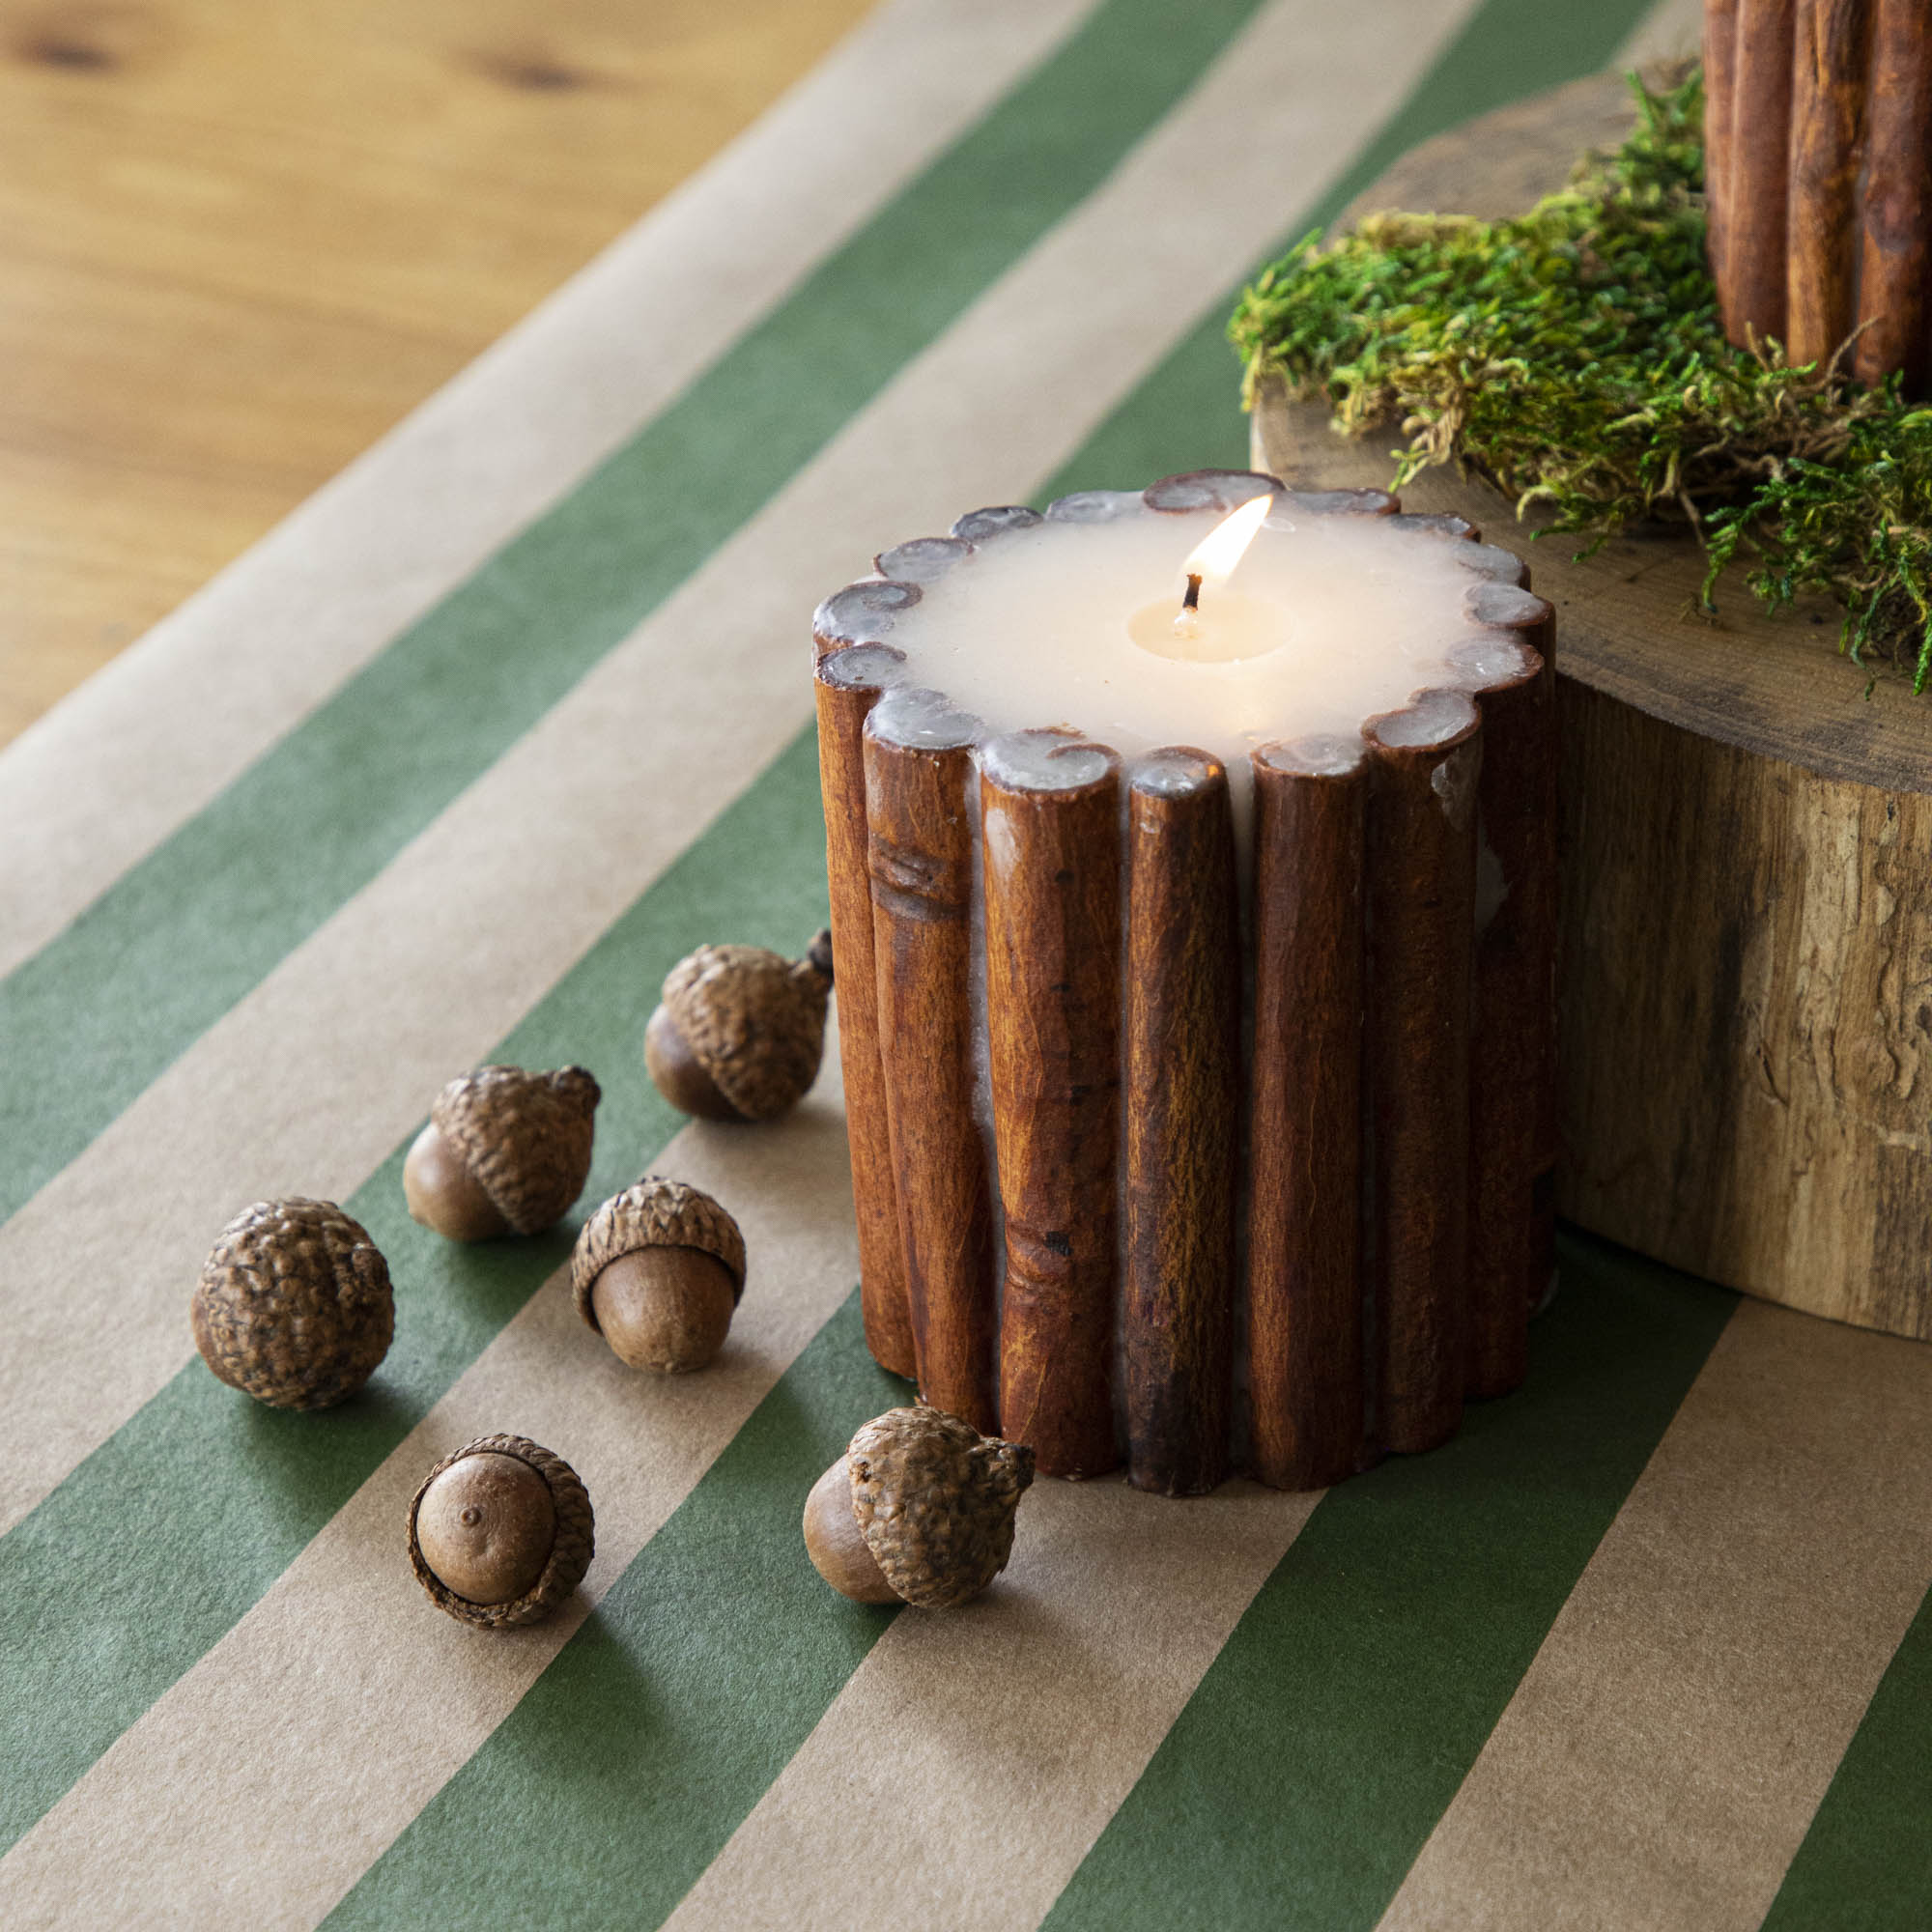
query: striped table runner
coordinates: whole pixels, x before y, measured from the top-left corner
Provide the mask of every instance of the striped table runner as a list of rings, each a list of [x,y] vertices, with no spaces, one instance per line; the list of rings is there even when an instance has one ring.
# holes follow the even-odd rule
[[[746,1131],[679,1123],[642,1078],[639,1042],[663,972],[702,939],[797,946],[825,911],[804,623],[881,541],[942,526],[960,509],[1243,458],[1222,320],[1244,272],[1339,207],[1407,146],[1492,105],[1591,71],[1695,14],[1620,0],[890,0],[769,115],[474,367],[0,759],[0,1925],[820,1927],[1905,1926],[1932,1922],[1932,1354],[1752,1304],[1572,1237],[1523,1393],[1474,1411],[1457,1442],[1316,1499],[1234,1486],[1180,1505],[1103,1483],[1036,1487],[1009,1577],[975,1607],[944,1618],[848,1605],[812,1575],[797,1534],[804,1492],[860,1421],[903,1396],[863,1352],[837,1060],[793,1120]],[[607,1087],[587,1207],[652,1166],[716,1191],[745,1225],[753,1274],[727,1354],[712,1373],[666,1383],[627,1373],[577,1322],[559,1275],[572,1233],[459,1252],[407,1219],[400,1157],[442,1079],[484,1059],[592,1065]],[[362,1397],[318,1416],[267,1412],[216,1383],[191,1352],[185,1296],[213,1232],[247,1200],[295,1191],[343,1200],[388,1255],[399,1292],[396,1346]],[[588,1480],[599,1551],[581,1595],[549,1626],[482,1637],[433,1613],[408,1573],[400,1524],[420,1473],[462,1439],[504,1428],[552,1444]]]

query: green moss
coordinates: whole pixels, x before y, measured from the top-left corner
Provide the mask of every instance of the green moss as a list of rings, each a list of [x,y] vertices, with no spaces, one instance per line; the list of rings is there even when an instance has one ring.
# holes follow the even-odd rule
[[[1457,460],[1492,479],[1523,509],[1547,504],[1556,531],[1601,539],[1645,518],[1688,522],[1711,556],[1706,599],[1728,569],[1744,569],[1750,589],[1775,609],[1806,592],[1828,592],[1846,607],[1841,644],[1856,660],[1884,659],[1912,666],[1916,690],[1932,675],[1932,409],[1902,404],[1893,384],[1866,391],[1831,364],[1789,367],[1776,342],[1739,351],[1723,339],[1704,253],[1700,81],[1696,74],[1657,95],[1636,84],[1640,121],[1621,151],[1583,161],[1571,186],[1512,220],[1380,214],[1333,242],[1312,235],[1246,290],[1230,327],[1247,366],[1248,400],[1261,381],[1279,378],[1295,396],[1327,398],[1346,435],[1399,421],[1407,445],[1396,454],[1397,487],[1430,465]]]

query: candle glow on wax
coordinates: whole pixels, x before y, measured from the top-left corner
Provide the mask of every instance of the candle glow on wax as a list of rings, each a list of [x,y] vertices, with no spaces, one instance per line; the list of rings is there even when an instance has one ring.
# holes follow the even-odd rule
[[[1326,733],[1353,740],[1370,718],[1403,708],[1419,689],[1478,684],[1467,658],[1472,645],[1513,656],[1519,647],[1471,619],[1468,595],[1494,581],[1482,547],[1396,526],[1393,517],[1310,513],[1290,495],[1267,496],[1235,583],[1207,584],[1202,602],[1215,639],[1237,637],[1236,648],[1177,657],[1173,625],[1188,557],[1228,520],[1226,504],[1155,511],[1128,493],[1089,493],[1039,512],[976,512],[955,527],[972,535],[915,540],[880,556],[891,577],[856,582],[821,607],[816,628],[826,645],[881,644],[894,653],[891,684],[944,693],[951,708],[976,719],[980,742],[1017,730],[1062,724],[1131,761],[1162,746],[1192,745],[1223,760],[1238,789],[1251,752],[1266,743]],[[1150,611],[1157,647],[1135,636],[1136,616]]]
[[[1238,506],[1195,546],[1181,568],[1185,586],[1179,611],[1171,612],[1156,604],[1138,610],[1128,621],[1128,633],[1138,646],[1158,656],[1185,662],[1230,662],[1272,651],[1285,641],[1280,613],[1225,588],[1269,514],[1272,497],[1261,495]],[[1203,605],[1203,591],[1211,584],[1215,593]]]

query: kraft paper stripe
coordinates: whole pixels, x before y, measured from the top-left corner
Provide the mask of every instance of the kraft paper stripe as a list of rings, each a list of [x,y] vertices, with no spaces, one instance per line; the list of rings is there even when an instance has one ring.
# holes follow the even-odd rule
[[[170,1686],[244,1615],[567,1257],[573,1226],[532,1239],[456,1247],[413,1224],[403,1207],[400,1148],[346,1204],[387,1256],[398,1293],[397,1341],[368,1388],[341,1407],[309,1415],[268,1410],[219,1384],[196,1357],[0,1543],[0,1845],[12,1843]],[[725,930],[757,944],[790,944],[825,918],[814,744],[798,742],[614,926],[496,1050],[495,1057],[536,1067],[581,1062],[603,1071],[595,1166],[577,1218],[634,1179],[680,1123],[642,1076],[639,1042],[665,970],[690,948]],[[175,1304],[184,1324],[190,1279],[177,1284]]]
[[[32,826],[33,836],[0,842],[0,974],[28,958],[367,663],[679,393],[1066,35],[1094,0],[887,0],[747,132],[230,568],[0,754],[0,825]]]
[[[1238,1625],[1152,1760],[1044,1922],[1056,1931],[1253,1923],[1333,1932],[1373,1927],[1472,1764],[1578,1577],[1634,1484],[1736,1304],[1735,1295],[1576,1237],[1564,1239],[1557,1300],[1532,1327],[1530,1378],[1516,1395],[1469,1409],[1461,1436],[1426,1457],[1396,1459],[1328,1493]]]
[[[1128,1790],[1242,1612],[1316,1505],[1316,1494],[1283,1495],[1243,1482],[1179,1504],[1111,1481],[1037,1484],[1025,1502],[1014,1560],[995,1590],[957,1615],[902,1614],[860,1665],[809,1739],[668,1919],[669,1932],[738,1932],[753,1927],[898,1928],[931,1922],[941,1901],[945,1922],[989,1931],[1036,1926]],[[874,1820],[872,1855],[849,1856],[855,1819]]]
[[[0,1525],[15,1516],[179,1369],[186,1346],[176,1316],[176,1293],[235,1204],[264,1191],[347,1191],[411,1122],[451,1065],[468,1065],[791,727],[806,700],[797,643],[799,612],[857,567],[882,528],[945,526],[961,503],[1011,496],[1056,462],[1162,341],[1187,325],[1200,296],[1258,249],[1276,212],[1223,197],[1132,272],[1107,274],[1105,299],[1087,295],[1110,259],[1128,257],[1178,189],[1215,190],[1200,160],[1233,130],[1257,165],[1315,171],[1345,142],[1325,111],[1283,117],[1277,103],[1292,84],[1339,100],[1361,43],[1297,29],[1302,7],[1265,14],[1190,100],[1087,204],[910,368],[430,830],[229,1013],[0,1234],[0,1266],[32,1277],[59,1266],[99,1287],[103,1321],[85,1321],[86,1299],[45,1305],[1,1391],[28,1445],[0,1477]],[[139,1212],[149,1235],[130,1264],[117,1227]],[[1407,0],[1416,59],[1429,48],[1421,0]],[[1199,444],[1179,415],[1179,452]],[[275,1065],[280,1087],[258,1078],[264,1061]],[[998,400],[1038,394],[1024,410]],[[292,1112],[283,1090],[310,1096]]]
[[[741,1219],[751,1269],[724,1353],[703,1374],[663,1378],[626,1369],[578,1318],[565,1271],[548,1282],[243,1618],[119,1741],[0,1865],[0,1922],[232,1924],[309,1926],[322,1918],[510,1711],[635,1555],[691,1493],[733,1436],[850,1293],[858,1263],[835,1048],[812,1097],[769,1128],[687,1127],[652,1166],[709,1190]],[[583,1478],[596,1513],[597,1556],[577,1599],[551,1624],[517,1633],[472,1633],[430,1605],[404,1557],[403,1527],[413,1490],[438,1458],[477,1435],[509,1428],[561,1453]],[[869,1369],[848,1316],[821,1345],[844,1359],[786,1382],[784,1402],[810,1401],[818,1382],[853,1390],[851,1426],[903,1398],[903,1386]]]
[[[10,1213],[75,1156],[138,1093],[512,744],[1044,233],[1084,199],[1193,82],[1259,0],[1108,0],[1071,38],[632,440],[370,664],[0,987],[0,1029],[11,1041],[0,1096],[0,1214]]]
[[[1386,1929],[1698,1926],[1701,1932],[1748,1932],[1760,1923],[1878,1681],[1932,1580],[1932,1542],[1903,1529],[1932,1522],[1932,1350],[1749,1301],[1740,1306],[1382,1922]]]
[[[1765,1932],[1893,1932],[1893,1927],[1932,1925],[1932,1756],[1926,1750],[1926,1713],[1932,1710],[1932,1596],[1922,1604],[1880,1684],[1765,1919]]]

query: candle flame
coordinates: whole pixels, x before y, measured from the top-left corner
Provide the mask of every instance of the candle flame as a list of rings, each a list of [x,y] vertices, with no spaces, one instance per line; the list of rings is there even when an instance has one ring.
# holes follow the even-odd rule
[[[1225,583],[1240,561],[1272,506],[1272,494],[1265,492],[1237,507],[1209,532],[1187,557],[1184,567],[1185,575],[1216,584]]]

